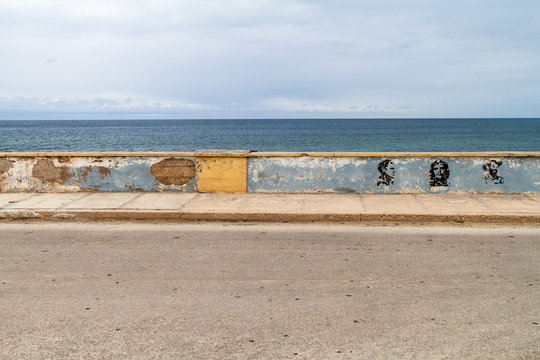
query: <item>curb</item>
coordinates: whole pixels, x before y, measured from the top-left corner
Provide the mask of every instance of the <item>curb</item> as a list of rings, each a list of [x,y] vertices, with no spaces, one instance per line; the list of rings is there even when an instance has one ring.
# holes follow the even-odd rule
[[[150,221],[177,221],[196,222],[200,221],[263,222],[283,223],[288,222],[387,222],[410,223],[473,223],[531,225],[540,225],[540,214],[414,214],[346,214],[324,213],[277,213],[245,212],[189,212],[161,210],[92,210],[64,211],[60,212],[48,210],[36,210],[32,211],[24,210],[2,210],[0,214],[0,221],[30,220],[53,221],[75,221],[79,220],[100,221],[118,221],[127,220]]]

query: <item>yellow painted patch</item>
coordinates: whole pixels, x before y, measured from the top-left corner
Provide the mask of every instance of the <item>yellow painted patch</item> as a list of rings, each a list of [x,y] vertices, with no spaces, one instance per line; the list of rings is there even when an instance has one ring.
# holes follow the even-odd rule
[[[223,193],[247,193],[247,157],[205,157],[197,157],[198,187],[198,192]]]

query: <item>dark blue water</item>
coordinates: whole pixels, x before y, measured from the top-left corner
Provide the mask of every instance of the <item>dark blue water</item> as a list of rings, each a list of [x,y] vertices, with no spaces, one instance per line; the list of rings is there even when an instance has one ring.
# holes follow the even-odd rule
[[[331,151],[360,152],[409,151],[540,151],[540,119],[297,119],[293,120],[277,119],[273,120],[108,120],[0,121],[0,151],[26,152],[31,151],[193,151],[199,149],[241,149],[263,151]]]

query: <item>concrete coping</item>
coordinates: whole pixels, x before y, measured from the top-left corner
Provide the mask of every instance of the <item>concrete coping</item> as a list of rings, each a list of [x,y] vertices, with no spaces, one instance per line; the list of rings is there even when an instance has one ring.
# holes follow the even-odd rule
[[[218,150],[196,150],[194,154],[198,157],[246,157],[253,151],[251,150],[222,150],[216,149]]]
[[[1,152],[0,157],[89,157],[195,157],[197,156],[204,157],[305,157],[387,157],[391,158],[408,157],[424,158],[441,157],[515,157],[519,158],[530,157],[536,158],[540,157],[540,152],[524,152],[520,151],[510,152],[258,152],[251,150],[198,150],[194,152]]]
[[[195,157],[195,152],[1,152],[0,157],[75,157]]]
[[[255,152],[249,154],[248,157],[390,157],[388,158],[405,157],[429,158],[436,157],[540,157],[540,152]]]

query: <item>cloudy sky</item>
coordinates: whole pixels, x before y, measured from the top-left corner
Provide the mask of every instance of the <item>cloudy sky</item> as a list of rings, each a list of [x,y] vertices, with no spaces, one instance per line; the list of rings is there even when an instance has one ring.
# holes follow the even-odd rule
[[[540,1],[536,0],[409,0],[56,0],[0,0],[0,119],[131,118],[252,118],[321,117],[540,117]]]

